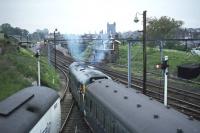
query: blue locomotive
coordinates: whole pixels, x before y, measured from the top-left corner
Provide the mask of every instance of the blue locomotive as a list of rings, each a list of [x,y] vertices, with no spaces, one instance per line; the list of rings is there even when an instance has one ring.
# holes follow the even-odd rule
[[[86,88],[86,86],[90,84],[96,80],[101,79],[110,79],[110,77],[99,71],[95,69],[91,66],[87,66],[87,65],[81,62],[73,62],[69,67],[69,85],[70,91],[75,99],[75,100],[78,104],[79,108],[83,111],[84,111],[84,99]]]
[[[61,120],[60,97],[56,91],[46,87],[42,87],[34,86],[33,87],[29,87],[22,90],[9,97],[1,102],[0,103],[0,132],[3,133],[54,133],[58,133],[60,129],[61,121]]]
[[[70,86],[72,94],[77,102],[86,119],[90,125],[96,133],[200,133],[200,122],[193,119],[171,108],[167,108],[162,104],[153,99],[146,96],[131,88],[128,88],[125,86],[112,80],[104,74],[96,70],[81,63],[75,62],[70,67]]]

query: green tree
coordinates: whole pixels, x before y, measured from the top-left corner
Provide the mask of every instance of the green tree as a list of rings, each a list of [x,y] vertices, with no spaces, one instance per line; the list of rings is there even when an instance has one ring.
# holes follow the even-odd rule
[[[1,25],[1,29],[3,33],[8,34],[12,33],[13,28],[12,28],[10,24],[6,23]]]
[[[18,27],[15,28],[13,27],[9,24],[7,23],[5,23],[1,25],[1,32],[5,33],[7,35],[15,35],[22,36],[22,34],[25,38],[27,36],[29,32],[25,29],[22,29]]]
[[[176,33],[181,27],[183,25],[183,21],[179,21],[178,19],[178,21],[173,18],[167,17],[168,16],[163,16],[158,19],[156,18],[150,18],[147,23],[147,38],[150,39],[161,39],[174,38]]]

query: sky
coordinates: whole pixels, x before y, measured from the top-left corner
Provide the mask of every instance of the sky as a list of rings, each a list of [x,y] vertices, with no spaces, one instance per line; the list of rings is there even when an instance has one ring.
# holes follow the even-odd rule
[[[200,0],[0,0],[0,24],[6,23],[10,23],[14,27],[18,27],[26,29],[32,33],[37,29],[41,29],[48,28],[51,33],[57,28],[61,33],[73,34],[94,33],[99,33],[100,30],[106,31],[107,22],[111,23],[116,22],[116,28],[117,32],[133,31],[142,29],[142,15],[138,15],[140,22],[138,23],[134,23],[134,18],[137,12],[141,13],[145,10],[147,10],[147,17],[155,17],[168,16],[173,18],[176,20],[180,20],[184,21],[183,27],[194,28],[200,28]]]

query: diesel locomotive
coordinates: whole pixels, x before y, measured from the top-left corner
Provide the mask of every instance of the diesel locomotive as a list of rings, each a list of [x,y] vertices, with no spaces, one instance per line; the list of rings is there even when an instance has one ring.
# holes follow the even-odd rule
[[[79,108],[84,112],[84,100],[86,88],[86,86],[90,84],[96,80],[101,79],[111,79],[110,77],[99,71],[95,69],[91,66],[87,66],[87,65],[81,62],[73,62],[69,67],[69,87],[71,94],[72,92],[73,97],[78,104]]]

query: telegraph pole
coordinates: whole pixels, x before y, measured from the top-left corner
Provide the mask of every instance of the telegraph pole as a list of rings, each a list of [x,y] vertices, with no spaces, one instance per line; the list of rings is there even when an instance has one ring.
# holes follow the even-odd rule
[[[131,42],[128,42],[128,88],[131,88]]]
[[[48,45],[48,63],[50,67],[51,63],[50,58],[51,56],[50,49],[51,51],[50,47],[50,43],[46,44]]]
[[[56,33],[55,32],[58,30],[56,29],[55,28],[54,34],[54,40],[55,52],[55,70],[56,68],[56,44],[55,35]]]
[[[148,11],[143,11],[143,94],[146,94],[146,12]]]
[[[142,38],[143,44],[143,91],[142,89],[143,94],[146,94],[146,11],[147,13],[146,9],[145,12],[144,10],[142,14],[141,14],[137,12],[134,20],[135,23],[139,22],[139,20],[137,16],[137,14],[142,15],[143,15],[143,32],[142,30],[143,34],[143,40]]]

